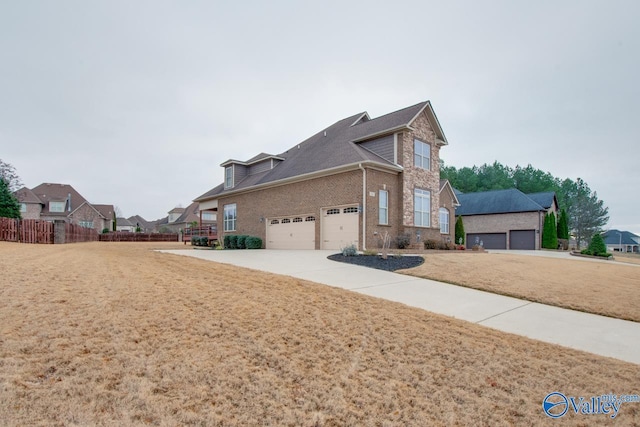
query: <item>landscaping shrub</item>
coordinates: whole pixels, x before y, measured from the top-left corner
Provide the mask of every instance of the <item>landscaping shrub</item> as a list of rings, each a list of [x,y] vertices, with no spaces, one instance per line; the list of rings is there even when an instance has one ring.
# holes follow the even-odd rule
[[[238,235],[237,238],[237,249],[246,249],[246,239],[250,236],[244,235]]]
[[[366,249],[368,250],[363,251],[363,255],[366,256],[376,256],[378,255],[378,251],[370,249]]]
[[[261,249],[262,247],[262,243],[263,243],[261,238],[252,236],[248,236],[245,240],[245,245],[246,249]]]
[[[230,235],[225,235],[223,239],[223,248],[226,249],[230,249]]]
[[[110,232],[109,228],[103,228],[102,233],[103,234],[109,233]]]
[[[452,245],[454,244],[442,241],[437,244],[437,249],[442,250],[450,250],[455,249],[455,245]]]
[[[357,255],[357,247],[353,244],[352,244],[342,248],[342,255],[345,256],[353,256]]]
[[[594,256],[607,257],[611,256],[611,254],[607,253],[606,246],[602,237],[600,233],[596,233],[592,238],[587,249],[582,251],[580,253]]]
[[[435,240],[429,239],[428,239],[424,241],[424,248],[427,249],[436,249],[438,244]]]
[[[209,241],[207,236],[192,236],[191,241],[191,245],[194,246],[203,246],[205,247],[209,245]]]
[[[236,235],[229,235],[229,249],[237,249],[237,240],[238,236]]]
[[[465,233],[463,221],[462,216],[458,216],[455,223],[455,243],[462,245],[465,243]]]
[[[410,246],[410,236],[408,233],[404,233],[399,235],[396,238],[396,246],[400,249],[404,249]]]
[[[557,227],[555,214],[551,213],[545,214],[543,231],[542,240],[542,247],[546,249],[558,249]]]

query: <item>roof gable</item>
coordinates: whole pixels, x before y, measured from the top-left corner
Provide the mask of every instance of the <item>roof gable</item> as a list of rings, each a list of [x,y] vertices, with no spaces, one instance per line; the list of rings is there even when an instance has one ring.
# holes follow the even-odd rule
[[[483,192],[460,194],[457,195],[460,205],[456,210],[456,215],[478,215],[544,211],[547,210],[517,189],[508,189],[506,190],[498,190]]]
[[[54,215],[64,215],[64,214],[75,210],[81,205],[88,201],[83,197],[70,185],[66,184],[43,183],[31,190],[44,205],[42,212],[43,215],[53,214]],[[49,201],[60,202],[67,202],[65,212],[49,212]]]
[[[527,196],[544,208],[547,209],[551,208],[555,204],[556,208],[558,205],[555,192],[539,192],[537,193],[533,193],[527,194]]]
[[[26,187],[23,187],[15,192],[15,195],[18,201],[22,203],[34,203],[43,204],[43,202],[38,198],[34,192]]]

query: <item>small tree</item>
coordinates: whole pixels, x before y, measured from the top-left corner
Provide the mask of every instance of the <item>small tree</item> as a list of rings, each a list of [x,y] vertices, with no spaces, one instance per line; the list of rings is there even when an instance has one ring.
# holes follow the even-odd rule
[[[458,216],[455,223],[455,243],[457,244],[464,245],[465,243],[465,233],[463,221],[462,216]]]
[[[542,247],[546,249],[557,249],[558,245],[557,233],[557,229],[555,217],[555,214],[551,213],[546,213],[545,217],[542,240]]]
[[[595,233],[592,238],[587,249],[582,252],[589,255],[600,256],[608,256],[606,246],[602,237],[600,233]]]
[[[20,210],[20,205],[18,201],[15,197],[10,191],[8,183],[2,178],[0,178],[0,217],[11,218],[15,218],[19,219],[21,217]]]

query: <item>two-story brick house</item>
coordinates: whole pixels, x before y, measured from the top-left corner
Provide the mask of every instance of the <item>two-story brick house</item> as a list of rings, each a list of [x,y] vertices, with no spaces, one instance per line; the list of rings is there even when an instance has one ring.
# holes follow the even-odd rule
[[[448,182],[440,182],[440,148],[448,144],[430,102],[426,101],[373,119],[365,112],[343,119],[278,155],[262,153],[246,161],[229,160],[221,164],[224,169],[224,182],[196,199],[201,211],[220,211],[218,229],[221,234],[246,234],[262,237],[267,248],[326,249],[339,249],[353,243],[360,249],[379,247],[382,235],[388,234],[393,239],[402,234],[408,234],[412,243],[420,243],[426,239],[453,241],[456,197]]]
[[[15,193],[21,207],[21,215],[23,219],[35,219],[47,221],[62,220],[69,223],[80,225],[87,228],[93,228],[100,232],[104,229],[111,230],[114,217],[114,206],[109,204],[91,204],[69,184],[44,183],[32,189],[24,187]]]

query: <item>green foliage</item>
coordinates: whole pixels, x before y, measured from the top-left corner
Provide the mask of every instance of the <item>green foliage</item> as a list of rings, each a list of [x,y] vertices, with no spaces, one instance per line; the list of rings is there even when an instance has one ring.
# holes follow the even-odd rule
[[[263,244],[262,239],[258,237],[250,236],[245,239],[245,245],[247,249],[261,249]]]
[[[237,240],[238,236],[236,235],[229,235],[228,238],[229,246],[228,244],[228,249],[237,249]],[[226,240],[226,235],[225,238]]]
[[[20,209],[20,205],[18,201],[11,191],[10,191],[8,182],[5,181],[4,178],[0,178],[0,217],[11,218],[21,218]]]
[[[246,238],[250,237],[246,235],[238,235],[237,238],[237,249],[245,249],[246,247]]]
[[[191,239],[191,245],[194,246],[209,246],[209,240],[207,236],[192,236]]]
[[[569,239],[569,234],[567,214],[565,209],[562,209],[559,218],[557,226],[557,235],[558,239]]]
[[[223,239],[223,248],[226,249],[230,249],[230,235],[225,235]]]
[[[0,180],[3,180],[6,184],[10,192],[12,193],[16,191],[22,187],[22,183],[14,167],[10,164],[5,162],[0,159]]]
[[[465,243],[465,237],[466,239],[462,216],[458,216],[456,220],[455,227],[455,243],[460,245],[464,245]]]
[[[600,232],[602,228],[608,221],[608,208],[605,207],[603,201],[598,199],[596,192],[592,192],[587,184],[582,179],[578,178],[575,182],[567,179],[562,182],[563,191],[565,192],[565,207],[567,211],[569,228],[573,233],[576,239],[577,246],[579,247],[592,236]]]
[[[557,228],[556,223],[555,214],[551,213],[547,213],[545,216],[544,223],[542,239],[542,247],[546,249],[557,249],[558,245],[557,232]]]
[[[357,254],[357,247],[353,244],[351,244],[343,248],[342,249],[342,255],[345,256],[356,256]]]
[[[396,244],[399,250],[400,249],[404,249],[410,246],[410,236],[408,233],[404,233],[399,235],[396,238]]]
[[[593,234],[593,236],[587,249],[582,251],[581,253],[595,256],[608,257],[612,254],[607,253],[606,246],[602,237],[600,233]]]
[[[110,232],[109,228],[103,228],[102,233],[103,234],[108,233]]]
[[[139,226],[137,226],[135,230],[136,233],[140,233],[141,231],[141,227]]]

